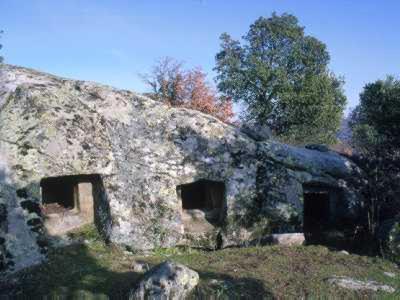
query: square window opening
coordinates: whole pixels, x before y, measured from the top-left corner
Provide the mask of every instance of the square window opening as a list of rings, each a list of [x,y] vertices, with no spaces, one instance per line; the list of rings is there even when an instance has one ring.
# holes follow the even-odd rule
[[[184,232],[206,232],[211,230],[215,227],[221,225],[224,219],[225,213],[225,184],[222,182],[207,180],[202,179],[192,183],[177,186],[177,193],[182,205],[182,215],[184,226]]]

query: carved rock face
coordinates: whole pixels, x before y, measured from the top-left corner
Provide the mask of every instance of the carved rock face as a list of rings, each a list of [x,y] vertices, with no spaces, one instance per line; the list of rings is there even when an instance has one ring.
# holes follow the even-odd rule
[[[35,254],[28,261],[40,261],[44,250],[34,242],[49,234],[37,219],[43,217],[30,207],[42,207],[41,181],[47,178],[75,176],[79,185],[79,178],[96,178],[92,190],[94,222],[105,238],[113,243],[139,251],[185,244],[190,246],[210,248],[244,244],[272,232],[297,232],[302,229],[302,206],[303,184],[318,184],[341,190],[341,199],[332,205],[336,212],[351,218],[356,212],[358,195],[356,187],[360,173],[352,162],[332,152],[322,152],[288,146],[272,141],[258,142],[236,128],[203,113],[182,108],[172,108],[131,92],[93,83],[66,79],[15,66],[1,65],[0,70],[0,201],[7,207],[8,225],[0,236],[7,237],[4,243],[21,267],[27,265],[14,248],[25,249]],[[205,206],[199,215],[206,231],[193,233],[185,227],[182,199],[178,187],[199,181],[216,182],[224,186],[220,195],[206,187],[201,191],[209,201],[218,202],[218,215],[217,222],[204,223],[210,215]],[[11,236],[11,226],[18,226],[28,238],[22,239]],[[21,205],[28,198],[31,205]],[[218,201],[212,195],[218,195]]]

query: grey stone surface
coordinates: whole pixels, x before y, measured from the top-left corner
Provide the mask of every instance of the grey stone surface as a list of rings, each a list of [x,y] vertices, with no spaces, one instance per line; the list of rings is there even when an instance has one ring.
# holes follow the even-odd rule
[[[384,275],[391,278],[395,278],[396,276],[396,274],[392,272],[383,272]]]
[[[136,288],[130,292],[129,299],[135,300],[144,299],[149,299],[160,300],[165,299],[176,300],[185,299],[188,295],[197,285],[199,281],[199,274],[183,265],[167,261],[155,267],[146,273]]]
[[[305,241],[305,238],[303,233],[287,233],[285,234],[273,234],[272,237],[272,241],[274,244],[288,246],[294,246],[303,245]]]
[[[349,277],[339,276],[334,276],[330,278],[326,280],[331,284],[337,285],[338,286],[342,288],[353,290],[362,290],[383,291],[389,293],[394,293],[395,289],[392,287],[388,285],[381,284],[377,282],[373,281],[363,281],[354,279]]]
[[[332,219],[339,223],[357,215],[361,172],[353,162],[333,152],[323,152],[285,145],[271,140],[259,142],[237,129],[203,113],[183,108],[173,108],[131,92],[89,82],[66,79],[24,68],[8,65],[0,66],[0,201],[6,209],[7,218],[0,226],[0,238],[5,239],[1,246],[13,256],[11,260],[17,267],[7,267],[12,270],[40,262],[45,258],[47,232],[42,225],[40,182],[43,178],[72,175],[96,175],[93,185],[95,223],[104,238],[115,244],[136,251],[145,251],[160,247],[183,245],[212,249],[231,246],[245,245],[255,240],[262,240],[266,234],[300,232],[302,228],[304,184],[321,185],[340,192],[340,201],[333,200]],[[177,186],[194,182],[201,179],[223,182],[225,187],[222,223],[202,233],[193,234],[186,232],[182,216],[182,204],[177,194]]]
[[[241,131],[253,139],[257,141],[264,141],[268,140],[272,138],[272,133],[269,127],[257,124],[243,124],[240,129]]]
[[[45,258],[39,246],[40,240],[39,233],[32,231],[35,227],[29,225],[29,222],[32,218],[31,214],[26,210],[22,208],[15,192],[14,187],[0,182],[0,202],[1,206],[6,208],[7,215],[2,217],[0,223],[2,223],[0,230],[0,268],[0,273],[9,269],[16,271],[42,262]]]

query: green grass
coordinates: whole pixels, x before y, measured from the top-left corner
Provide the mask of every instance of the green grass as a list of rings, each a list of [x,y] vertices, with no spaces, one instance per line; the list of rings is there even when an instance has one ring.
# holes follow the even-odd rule
[[[132,271],[131,266],[133,260],[140,260],[154,265],[166,260],[171,260],[182,263],[199,272],[201,281],[191,298],[218,298],[222,299],[243,298],[253,299],[268,298],[299,298],[304,297],[308,299],[333,298],[386,298],[391,299],[400,298],[400,293],[390,295],[382,293],[356,293],[328,285],[325,279],[333,275],[342,276],[350,276],[357,279],[375,280],[400,289],[400,272],[394,264],[380,258],[341,254],[321,246],[281,247],[277,246],[242,248],[234,248],[210,252],[195,250],[187,248],[159,249],[147,256],[131,255],[115,247],[105,245],[91,227],[87,227],[71,235],[75,238],[89,240],[89,243],[81,243],[50,251],[48,262],[19,274],[20,294],[28,296],[69,294],[89,292],[100,296],[107,295],[113,298],[124,298],[128,290],[140,279],[141,275]],[[384,275],[385,271],[396,273],[397,278],[391,278]]]

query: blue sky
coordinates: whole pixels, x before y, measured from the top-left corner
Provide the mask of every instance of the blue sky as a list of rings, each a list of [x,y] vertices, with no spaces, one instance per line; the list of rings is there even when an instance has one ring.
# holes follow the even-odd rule
[[[159,57],[170,56],[186,62],[188,66],[201,66],[213,78],[214,57],[219,48],[219,37],[222,32],[227,32],[239,39],[248,29],[250,24],[261,15],[268,16],[274,11],[278,13],[288,12],[297,16],[307,32],[327,44],[331,57],[331,68],[336,74],[344,76],[346,81],[345,89],[350,108],[357,104],[359,93],[365,84],[390,74],[398,76],[400,68],[400,1],[394,0],[379,1],[323,0],[316,1],[310,0],[224,0],[96,0],[0,0],[0,29],[6,31],[0,42],[5,46],[0,52],[5,58],[7,63],[30,67],[68,77],[96,81],[122,88],[144,92],[145,88],[138,74],[146,72]]]

